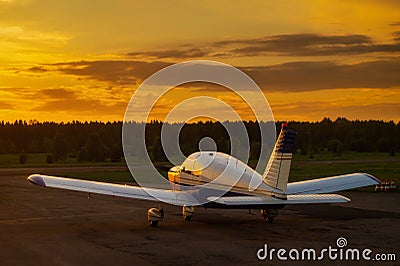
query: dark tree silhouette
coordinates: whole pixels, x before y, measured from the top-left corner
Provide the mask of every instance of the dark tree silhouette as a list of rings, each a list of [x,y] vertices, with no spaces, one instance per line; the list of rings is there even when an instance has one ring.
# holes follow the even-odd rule
[[[89,161],[101,162],[105,160],[104,147],[104,145],[100,135],[96,132],[93,132],[88,135],[88,138],[85,146],[86,146],[88,157]]]
[[[57,132],[57,133],[53,140],[53,149],[52,155],[53,153],[53,159],[56,161],[65,160],[67,152],[66,147],[65,139],[63,134],[59,132]]]
[[[28,123],[18,120],[14,122],[0,122],[0,154],[10,154],[49,153],[53,154],[53,160],[63,160],[68,156],[79,161],[102,161],[106,159],[118,161],[122,154],[121,137],[123,122],[83,122],[74,121],[66,123],[38,122],[33,120]],[[350,121],[344,118],[339,118],[334,121],[326,118],[319,122],[300,122],[290,121],[288,126],[297,132],[296,143],[296,151],[311,157],[318,153],[329,150],[337,154],[341,151],[373,152],[372,151],[388,152],[393,155],[400,150],[400,123],[388,122],[374,120],[366,121]],[[232,145],[228,134],[224,126],[228,125],[234,126],[236,122],[227,122],[221,123],[208,121],[184,125],[179,135],[179,143],[182,151],[185,155],[189,155],[193,152],[198,151],[198,142],[205,137],[210,137],[216,142],[218,151],[229,153]],[[130,156],[136,156],[142,153],[140,144],[145,138],[147,150],[153,154],[151,158],[158,161],[166,159],[162,151],[159,138],[163,123],[158,121],[152,121],[146,124],[145,135],[140,134],[130,137],[128,143]],[[259,126],[264,127],[266,123],[249,121],[244,123],[250,140],[250,153],[251,159],[258,159],[261,141]],[[133,128],[138,128],[144,124],[136,122],[129,122],[125,126]],[[171,127],[180,127],[180,124],[167,124]],[[277,122],[276,127],[279,133],[281,123]]]
[[[343,151],[344,147],[342,142],[340,140],[336,139],[332,139],[327,142],[327,147],[328,151],[330,151],[334,154],[340,155]]]

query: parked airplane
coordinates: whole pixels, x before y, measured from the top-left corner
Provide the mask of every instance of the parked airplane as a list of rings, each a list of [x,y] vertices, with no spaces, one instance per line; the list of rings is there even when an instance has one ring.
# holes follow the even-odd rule
[[[349,202],[349,198],[336,194],[324,194],[344,190],[378,184],[379,180],[371,175],[364,173],[356,173],[289,183],[288,182],[291,161],[294,148],[295,132],[287,128],[288,124],[284,123],[263,176],[241,161],[229,155],[220,152],[210,151],[202,151],[191,154],[181,165],[172,167],[168,173],[168,178],[172,185],[172,189],[146,188],[135,186],[81,180],[37,174],[30,175],[27,180],[36,185],[40,186],[123,197],[148,200],[159,202],[163,201],[172,204],[182,206],[182,213],[185,220],[190,220],[194,213],[194,206],[202,206],[207,208],[260,209],[265,222],[272,222],[279,210],[287,205],[298,204]],[[149,208],[148,213],[148,220],[151,226],[156,227],[159,221],[163,220],[164,213],[160,203],[158,208]]]

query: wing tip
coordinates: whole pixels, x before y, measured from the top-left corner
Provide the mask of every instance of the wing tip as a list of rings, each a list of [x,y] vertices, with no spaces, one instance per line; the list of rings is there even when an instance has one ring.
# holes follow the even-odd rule
[[[362,174],[368,177],[373,181],[375,182],[372,184],[380,184],[381,182],[378,178],[368,173],[359,173]]]
[[[27,181],[28,181],[33,184],[36,185],[43,187],[46,187],[46,185],[41,175],[35,174],[31,174],[33,175],[28,176]]]
[[[343,201],[343,202],[348,203],[346,202],[351,202],[351,199],[345,196],[341,195],[339,195]]]

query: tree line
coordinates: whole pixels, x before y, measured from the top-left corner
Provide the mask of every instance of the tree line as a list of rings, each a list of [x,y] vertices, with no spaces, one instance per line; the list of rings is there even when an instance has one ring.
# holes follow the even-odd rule
[[[78,161],[90,161],[101,162],[106,160],[121,161],[123,154],[121,135],[123,122],[84,122],[74,121],[66,123],[27,121],[18,120],[13,123],[1,121],[0,126],[0,154],[21,154],[23,162],[23,154],[34,153],[47,153],[47,163],[62,161],[72,157]],[[371,152],[387,152],[394,156],[396,152],[400,152],[400,123],[371,120],[367,121],[350,121],[345,118],[339,118],[333,121],[325,117],[321,122],[299,122],[293,121],[289,122],[289,127],[297,132],[296,143],[296,152],[312,157],[315,154],[328,151],[339,155],[344,151]],[[179,141],[182,152],[187,155],[198,150],[198,142],[204,137],[210,137],[215,141],[218,151],[229,153],[231,147],[229,136],[222,123],[209,121],[186,124],[182,127],[179,137]],[[166,157],[162,149],[160,135],[163,123],[158,121],[151,121],[145,125],[146,129],[145,133],[146,147],[153,161],[165,161]],[[258,159],[261,147],[261,136],[258,122],[248,121],[244,122],[250,142],[250,159]],[[135,148],[135,142],[141,141],[140,136],[133,136],[132,144]],[[132,122],[130,126],[139,126],[144,124]],[[281,123],[277,122],[276,127],[279,133]],[[168,126],[182,126],[177,123]],[[236,122],[223,122],[227,123],[238,123]]]

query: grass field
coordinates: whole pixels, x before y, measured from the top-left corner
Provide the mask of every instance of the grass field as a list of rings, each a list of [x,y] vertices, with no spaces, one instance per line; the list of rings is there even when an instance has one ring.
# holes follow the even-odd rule
[[[69,166],[116,166],[120,165],[122,166],[126,164],[123,160],[120,162],[110,162],[108,159],[104,162],[77,162],[75,158],[67,158],[65,161],[52,163],[47,163],[46,158],[48,154],[44,153],[37,153],[33,154],[25,154],[27,158],[26,162],[22,165],[19,161],[20,154],[0,154],[0,167],[13,167],[11,168],[18,167],[46,167]]]
[[[326,152],[315,154],[313,154],[313,159],[310,159],[309,155],[303,155],[299,153],[294,154],[293,159],[293,160],[298,161],[319,161],[323,160],[323,161],[327,160],[331,161],[338,160],[366,160],[383,159],[387,159],[400,158],[400,156],[398,155],[392,156],[387,152],[361,152],[348,151],[344,152],[339,155],[333,154],[330,152]]]

